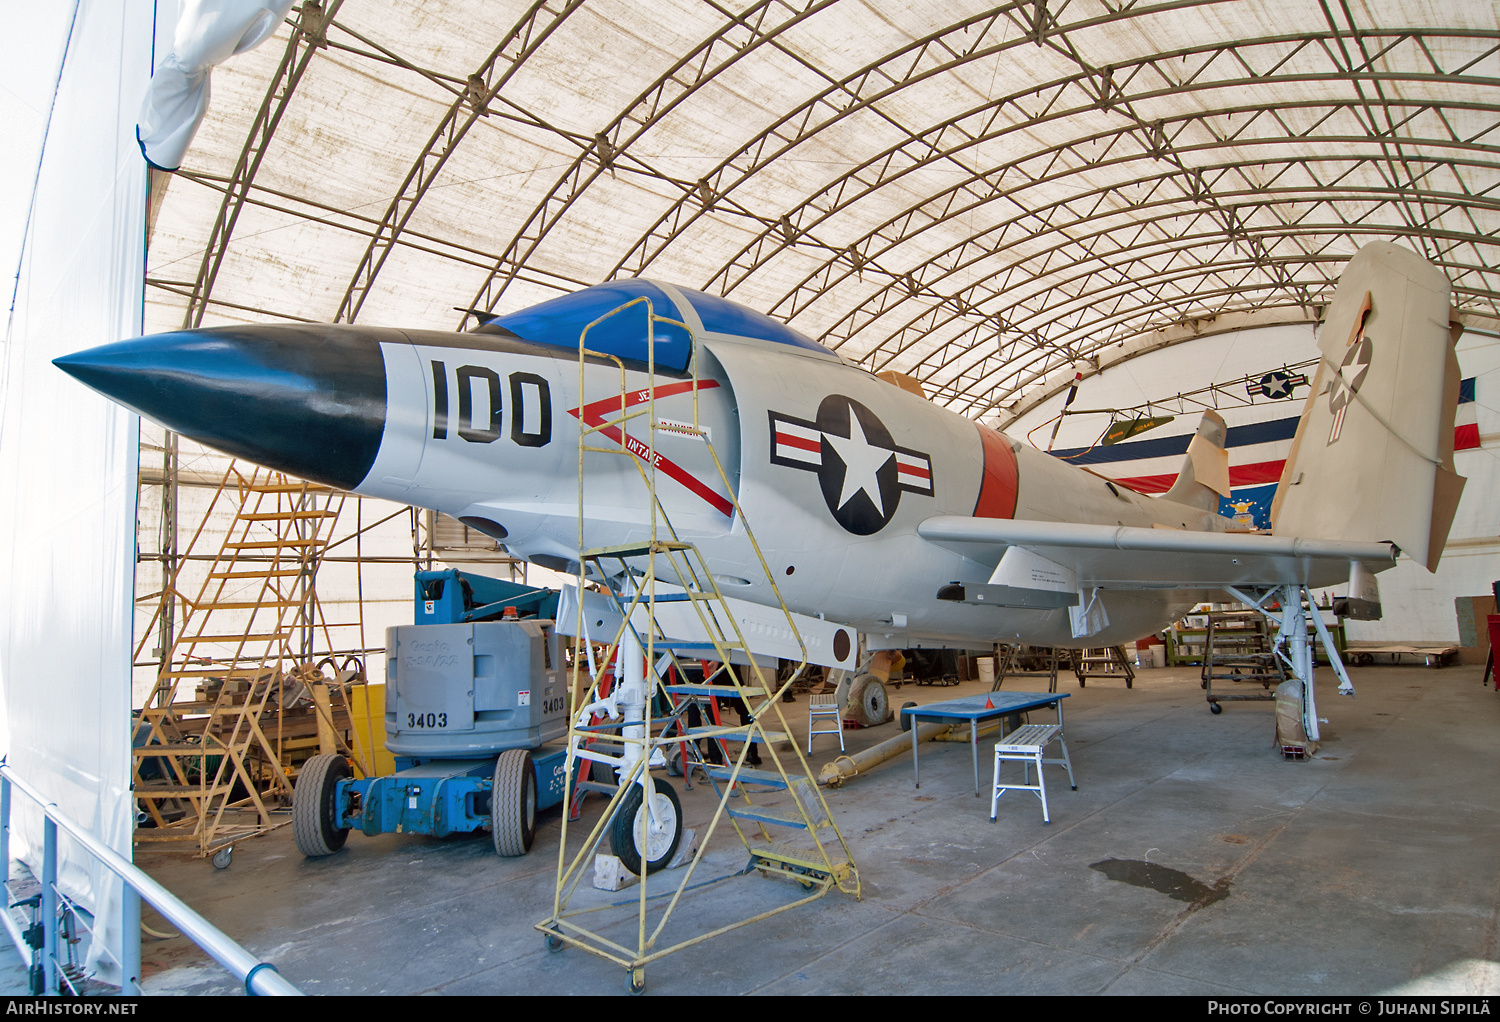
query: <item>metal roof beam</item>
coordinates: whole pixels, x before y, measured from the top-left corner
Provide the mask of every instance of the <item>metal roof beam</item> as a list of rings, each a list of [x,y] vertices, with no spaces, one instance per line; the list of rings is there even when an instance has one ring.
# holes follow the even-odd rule
[[[326,43],[326,34],[344,0],[329,0],[326,8],[304,3],[296,20],[285,51],[254,119],[228,184],[218,213],[211,227],[198,273],[184,312],[183,327],[197,327],[201,322],[207,300],[211,293],[246,196],[265,156],[267,148],[285,112],[317,49]]]

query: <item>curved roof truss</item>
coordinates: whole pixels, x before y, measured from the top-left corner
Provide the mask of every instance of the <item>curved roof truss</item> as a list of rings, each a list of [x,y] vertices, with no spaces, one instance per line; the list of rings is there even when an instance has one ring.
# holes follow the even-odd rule
[[[869,368],[912,373],[940,404],[1002,424],[1080,372],[1231,324],[1316,320],[1347,257],[1366,240],[1391,239],[1420,251],[1448,274],[1469,319],[1500,320],[1500,29],[1488,7],[1463,0],[1238,0],[1031,0],[918,6],[869,0],[676,0],[649,8],[606,0],[434,0],[417,8],[387,0],[333,0],[296,9],[279,50],[272,44],[221,69],[209,122],[152,223],[151,322],[278,318],[453,325],[480,311],[508,312],[557,292],[616,276],[644,274],[730,297],[785,320]]]

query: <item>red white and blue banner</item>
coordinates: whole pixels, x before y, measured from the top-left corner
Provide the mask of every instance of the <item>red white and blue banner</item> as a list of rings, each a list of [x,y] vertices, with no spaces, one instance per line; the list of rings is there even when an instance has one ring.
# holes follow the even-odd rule
[[[1227,428],[1231,496],[1220,499],[1220,513],[1250,528],[1269,529],[1271,504],[1300,419],[1300,414]],[[1175,482],[1193,433],[1161,437],[1151,437],[1105,446],[1052,451],[1053,455],[1089,469],[1139,491],[1153,495],[1165,493]],[[1475,377],[1462,380],[1455,429],[1455,451],[1480,447],[1475,400]]]
[[[1471,377],[1461,382],[1459,402],[1455,422],[1455,450],[1475,449],[1481,446],[1477,416],[1477,407],[1475,403],[1475,378]]]

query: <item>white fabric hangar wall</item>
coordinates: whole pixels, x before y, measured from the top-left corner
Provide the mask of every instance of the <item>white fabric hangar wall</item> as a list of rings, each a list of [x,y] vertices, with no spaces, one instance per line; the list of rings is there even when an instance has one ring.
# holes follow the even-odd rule
[[[133,803],[130,793],[130,676],[138,422],[134,416],[85,389],[49,363],[59,355],[139,334],[143,302],[146,169],[134,137],[134,124],[152,61],[152,0],[80,0],[61,65],[46,72],[57,85],[35,188],[12,198],[31,202],[0,379],[0,579],[0,749],[14,768],[90,831],[128,858],[131,851]],[[87,964],[99,978],[119,982],[116,963],[100,954],[101,944],[118,955],[119,883],[61,836],[60,878],[65,891],[95,912],[101,933]],[[40,814],[19,808],[13,852],[35,863],[40,855]]]

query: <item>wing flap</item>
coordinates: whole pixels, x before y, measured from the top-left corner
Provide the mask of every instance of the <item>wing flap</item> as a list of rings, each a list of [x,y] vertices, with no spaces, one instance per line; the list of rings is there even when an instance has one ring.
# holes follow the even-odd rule
[[[1394,565],[1399,550],[1392,544],[1233,533],[1217,533],[1020,520],[980,519],[958,516],[938,516],[922,522],[917,531],[924,538],[998,563],[1006,548],[1019,546],[1075,571],[1082,586],[1121,589],[1143,589],[1300,584],[1320,586],[1348,582],[1351,562],[1358,562],[1375,572]]]

